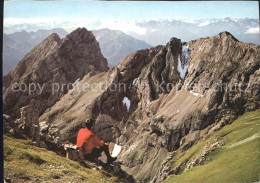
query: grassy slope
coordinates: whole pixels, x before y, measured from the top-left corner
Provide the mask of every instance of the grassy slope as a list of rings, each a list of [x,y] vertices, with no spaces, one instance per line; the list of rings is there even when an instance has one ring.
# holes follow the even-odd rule
[[[202,140],[191,148],[185,153],[177,152],[171,162],[173,170],[178,164],[184,161],[188,161],[194,158],[200,154],[204,145],[213,138],[217,138],[224,141],[225,145],[217,148],[217,149],[209,154],[206,161],[203,165],[192,168],[185,172],[178,175],[173,175],[164,182],[213,182],[211,183],[220,182],[255,182],[259,181],[260,173],[260,152],[259,145],[260,143],[259,138],[260,116],[260,110],[246,113],[231,124],[226,126],[216,133],[209,134],[206,138]],[[256,135],[250,139],[253,135]]]
[[[31,141],[11,138],[13,137],[4,136],[4,171],[5,177],[11,178],[13,181],[11,182],[41,182],[45,181],[50,182],[115,182],[118,180],[116,178],[103,171],[99,171],[83,167],[77,162],[72,161],[58,155],[54,152],[41,148],[31,145]],[[89,163],[90,167],[95,167],[94,164]]]

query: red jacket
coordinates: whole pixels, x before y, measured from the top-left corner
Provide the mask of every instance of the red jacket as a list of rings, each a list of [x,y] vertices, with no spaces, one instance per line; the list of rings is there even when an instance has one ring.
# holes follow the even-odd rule
[[[104,141],[100,140],[96,135],[87,128],[83,128],[79,130],[77,138],[77,147],[81,147],[84,155],[91,153],[94,147],[102,147],[104,145]]]

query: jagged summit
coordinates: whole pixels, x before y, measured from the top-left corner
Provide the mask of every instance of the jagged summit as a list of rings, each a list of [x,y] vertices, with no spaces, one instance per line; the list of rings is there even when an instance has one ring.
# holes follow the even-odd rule
[[[60,42],[61,39],[57,33],[52,33],[51,35],[46,38],[46,39],[51,40],[53,40],[57,42]]]
[[[91,31],[89,31],[85,28],[78,28],[72,32],[63,39],[59,49],[58,52],[60,57],[66,58],[70,58],[72,62],[75,62],[75,67],[83,72],[84,67],[81,66],[86,62],[89,64],[94,65],[97,70],[102,71],[106,71],[109,69],[108,65],[107,60],[102,54],[100,49],[99,44],[96,40],[95,37]],[[95,54],[99,59],[90,58],[94,56]]]
[[[233,40],[238,41],[240,41],[234,37],[231,33],[227,31],[224,31],[215,36],[219,36],[221,38],[227,37],[231,37]]]
[[[65,41],[67,39],[71,39],[71,40],[79,42],[94,41],[93,39],[95,38],[92,33],[92,32],[87,30],[87,29],[83,27],[84,28],[77,28],[77,29],[73,31],[65,37]]]
[[[181,40],[177,38],[174,37],[170,39],[170,40],[166,45],[166,47],[168,47],[172,50],[174,54],[178,54],[176,53],[180,52],[181,48],[181,43],[180,45],[181,41]]]

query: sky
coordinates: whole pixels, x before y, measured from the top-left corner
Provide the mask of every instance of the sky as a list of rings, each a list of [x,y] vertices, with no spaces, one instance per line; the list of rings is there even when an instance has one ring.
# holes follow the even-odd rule
[[[223,18],[227,17],[238,18],[259,18],[258,1],[215,1],[207,2],[199,1],[195,2],[191,1],[182,2],[170,1],[152,1],[148,2],[142,1],[27,1],[15,0],[13,1],[4,1],[4,18],[23,19],[58,18],[72,19],[81,18],[97,19],[130,20],[166,19],[185,19],[194,20],[210,18]]]
[[[194,20],[205,20],[199,25],[207,25],[210,21],[204,19],[223,19],[227,17],[240,19],[247,18],[259,19],[258,1],[252,1],[182,1],[81,1],[77,0],[63,1],[32,1],[13,0],[4,2],[4,33],[11,33],[23,30],[32,31],[36,31],[39,29],[45,29],[62,28],[69,32],[79,27],[85,27],[91,30],[107,28],[114,30],[120,30],[126,33],[137,33],[142,35],[146,34],[148,29],[139,24],[138,22],[154,20],[167,20],[171,19],[184,20],[190,23],[194,23]],[[259,32],[259,27],[255,26],[251,27],[248,27],[248,31]]]

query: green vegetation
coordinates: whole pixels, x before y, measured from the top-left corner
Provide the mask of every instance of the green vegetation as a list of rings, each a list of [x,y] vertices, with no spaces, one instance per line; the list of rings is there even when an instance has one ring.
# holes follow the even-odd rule
[[[15,182],[19,182],[30,181],[34,182],[47,181],[51,182],[54,179],[61,179],[65,182],[118,182],[117,178],[113,177],[108,173],[103,171],[99,171],[88,168],[83,167],[77,162],[69,160],[64,157],[58,155],[54,152],[41,148],[32,145],[30,141],[27,140],[17,139],[4,135],[4,169],[5,177],[11,178]],[[89,167],[96,167],[96,165],[92,163],[88,163]]]
[[[179,174],[170,176],[165,182],[205,182],[259,182],[260,173],[259,169],[260,165],[259,133],[260,121],[260,110],[257,111],[245,113],[231,124],[226,126],[217,132],[209,134],[186,152],[180,153],[182,152],[177,151],[174,157],[171,161],[172,169],[174,169],[182,163],[190,162],[192,160],[202,154],[203,148],[207,143],[213,139],[220,139],[224,144],[208,154],[207,158],[203,165],[197,166]]]
[[[193,159],[198,155],[200,154],[203,147],[206,143],[205,141],[200,143],[199,143],[195,145],[186,152],[176,152],[178,153],[174,154],[174,157],[171,162],[172,168],[173,169],[177,168],[181,163],[185,162],[185,163],[192,159]]]

